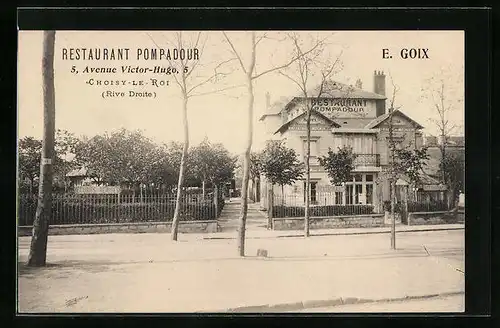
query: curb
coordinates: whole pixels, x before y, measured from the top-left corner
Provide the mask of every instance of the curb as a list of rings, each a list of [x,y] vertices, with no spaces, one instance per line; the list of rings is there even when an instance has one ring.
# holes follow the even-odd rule
[[[387,234],[391,231],[367,231],[365,232],[337,232],[314,234],[310,234],[310,237],[321,236],[327,236],[350,235],[357,235],[380,234]],[[422,229],[418,229],[402,230],[396,231],[396,233],[417,232],[445,231],[460,230],[464,230],[466,227],[454,227],[450,228],[439,228],[431,229],[433,228]],[[282,238],[290,238],[303,237],[302,233],[297,235],[287,235],[265,236],[257,236],[249,237],[251,236],[246,236],[247,239],[259,239]],[[236,237],[219,237],[215,236],[213,237],[203,237],[204,240],[217,240],[236,239]]]
[[[253,306],[247,306],[231,308],[221,312],[237,313],[268,312],[290,312],[314,308],[328,307],[352,304],[377,303],[387,303],[403,301],[417,300],[451,296],[464,295],[463,291],[458,292],[448,292],[436,294],[411,296],[407,296],[395,298],[375,299],[351,298],[341,298],[343,297],[327,300],[313,300],[298,302],[275,304],[268,304]]]

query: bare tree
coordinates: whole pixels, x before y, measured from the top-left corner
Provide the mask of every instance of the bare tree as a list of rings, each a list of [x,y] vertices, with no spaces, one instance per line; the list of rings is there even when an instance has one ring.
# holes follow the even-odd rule
[[[429,120],[434,124],[438,131],[440,141],[439,146],[441,158],[440,164],[441,178],[444,184],[448,185],[447,164],[447,147],[449,143],[450,136],[456,133],[460,126],[452,122],[450,117],[457,108],[456,108],[463,100],[461,95],[454,95],[453,83],[461,83],[462,79],[462,74],[455,78],[450,75],[450,69],[442,70],[439,75],[435,75],[425,81],[421,98],[428,100],[433,107],[435,116]]]
[[[44,132],[42,144],[42,153],[40,167],[40,177],[38,197],[38,202],[35,219],[33,225],[32,237],[28,262],[28,266],[45,266],[46,262],[49,220],[51,215],[52,199],[53,166],[55,151],[54,147],[55,135],[55,95],[54,72],[55,31],[43,31],[43,54],[42,63],[43,85],[44,125]]]
[[[315,50],[304,56],[304,46],[302,41],[298,34],[292,32],[287,36],[293,41],[295,56],[299,57],[294,64],[295,72],[289,74],[281,70],[280,74],[286,77],[294,83],[299,89],[304,100],[306,115],[306,145],[305,168],[306,177],[305,202],[304,233],[304,237],[309,237],[310,207],[310,164],[311,142],[311,116],[314,105],[322,97],[328,95],[328,87],[327,83],[330,82],[331,77],[340,70],[340,58],[342,53],[339,54],[333,62],[324,62],[319,59],[325,49],[326,43],[326,38],[322,39],[318,38],[312,42],[318,46]],[[318,83],[313,80],[318,71],[320,78],[319,85],[314,89],[311,88],[311,82]]]
[[[189,140],[188,104],[191,97],[215,93],[224,89],[212,90],[205,92],[196,92],[202,87],[209,83],[215,82],[220,78],[226,76],[229,72],[222,72],[220,68],[232,60],[221,61],[213,67],[213,72],[204,77],[198,73],[202,65],[199,59],[195,60],[190,63],[188,57],[180,59],[176,62],[169,60],[170,67],[177,69],[172,75],[181,93],[182,106],[183,142],[183,147],[179,171],[177,187],[176,203],[171,230],[171,238],[175,241],[177,240],[181,201],[182,197],[185,174],[188,156]],[[203,53],[208,39],[207,35],[201,32],[191,33],[186,37],[184,32],[175,32],[175,41],[166,40],[179,50],[188,48],[199,49],[198,58],[202,58]],[[148,33],[148,35],[155,45],[160,48],[152,35]],[[196,70],[197,74],[192,75]]]
[[[239,234],[238,243],[238,251],[240,256],[245,256],[245,234],[248,205],[248,189],[250,162],[250,156],[253,140],[254,98],[254,88],[253,84],[258,78],[273,72],[281,70],[290,66],[300,58],[314,51],[321,44],[316,44],[306,51],[299,55],[296,54],[286,62],[281,65],[274,66],[259,73],[255,72],[257,49],[258,43],[267,38],[266,32],[257,37],[255,31],[250,32],[250,41],[249,62],[246,66],[243,61],[243,56],[236,48],[234,43],[226,32],[222,32],[232,52],[239,62],[239,66],[245,77],[245,83],[247,90],[247,133],[246,144],[244,152],[242,190],[241,198],[242,202],[241,207],[239,228],[238,229]]]
[[[389,134],[388,138],[390,153],[389,177],[390,189],[390,200],[391,204],[390,208],[391,218],[391,249],[396,249],[396,240],[395,225],[396,221],[395,214],[395,199],[396,197],[395,192],[397,177],[397,173],[395,169],[396,157],[396,151],[397,143],[396,139],[394,135],[394,121],[393,123],[395,101],[396,95],[399,90],[399,86],[396,85],[393,80],[390,74],[390,79],[393,87],[393,91],[390,105],[389,110]]]
[[[413,138],[408,140],[404,132],[397,133],[394,122],[394,117],[401,106],[396,107],[395,102],[397,93],[400,91],[399,86],[395,84],[391,74],[389,73],[390,78],[393,89],[388,116],[388,134],[387,138],[389,149],[389,168],[387,173],[390,186],[390,204],[391,226],[391,249],[396,250],[396,233],[395,229],[396,221],[395,213],[396,201],[396,188],[398,179],[402,176],[407,175],[411,182],[415,187],[420,181],[420,175],[423,174],[423,168],[424,164],[427,159],[427,153],[426,148],[417,149],[417,145]]]

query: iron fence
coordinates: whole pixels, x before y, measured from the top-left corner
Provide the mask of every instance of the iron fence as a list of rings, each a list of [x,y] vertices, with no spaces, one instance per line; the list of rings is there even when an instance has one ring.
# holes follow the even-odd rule
[[[375,209],[373,204],[345,204],[345,200],[343,198],[343,192],[334,190],[324,191],[320,190],[316,192],[310,197],[310,211],[309,213],[311,217],[318,216],[331,216],[354,215],[373,214]],[[300,192],[292,194],[278,192],[273,198],[273,217],[279,218],[284,217],[300,217],[305,215],[305,199],[304,194]]]
[[[344,193],[340,187],[330,187],[326,188],[318,187],[311,193],[310,202],[310,216],[330,216],[353,215],[360,215],[376,213],[383,213],[383,211],[390,211],[390,201],[377,201],[374,194],[368,194],[363,197],[364,203],[360,203],[361,197],[355,193],[353,195]],[[300,217],[305,215],[305,199],[303,190],[292,192],[286,190],[282,191],[279,189],[274,191],[273,196],[273,217],[279,218],[284,217]],[[406,205],[400,201],[395,202],[395,211],[398,213],[451,211],[453,208],[453,204],[445,199],[422,199],[415,201],[407,201]]]
[[[51,212],[49,224],[53,225],[76,224],[128,223],[133,222],[166,222],[171,221],[174,215],[177,194],[169,193],[160,195],[147,195],[89,194],[53,194]],[[203,197],[197,194],[183,194],[180,203],[179,217],[181,221],[200,220],[213,220],[219,216],[224,206],[224,200],[221,193],[214,202],[214,196],[211,192]],[[23,226],[32,225],[35,217],[38,197],[34,195],[24,194],[18,197],[18,225]]]

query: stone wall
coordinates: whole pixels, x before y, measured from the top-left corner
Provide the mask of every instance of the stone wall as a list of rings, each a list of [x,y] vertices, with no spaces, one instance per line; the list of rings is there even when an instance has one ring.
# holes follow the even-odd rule
[[[49,226],[49,235],[63,235],[86,234],[121,233],[151,233],[162,232],[167,233],[171,231],[171,223],[159,222],[145,222],[143,223],[93,224],[63,225],[55,225]],[[217,220],[208,220],[206,221],[182,221],[180,222],[178,231],[182,233],[208,233],[217,232]],[[32,233],[32,226],[18,226],[18,236],[30,236]]]
[[[408,213],[408,225],[423,225],[446,224],[457,224],[464,223],[465,219],[465,215],[464,211],[452,212],[444,211],[439,212],[418,212]]]
[[[366,215],[346,216],[324,217],[310,217],[310,229],[348,228],[378,227],[384,227],[384,214],[368,214]],[[295,218],[273,218],[273,230],[300,230],[304,229],[304,218],[300,217]]]

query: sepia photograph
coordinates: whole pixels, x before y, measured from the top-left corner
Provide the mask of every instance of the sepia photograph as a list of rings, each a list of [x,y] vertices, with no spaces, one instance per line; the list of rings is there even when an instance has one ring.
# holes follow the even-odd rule
[[[459,30],[124,30],[19,30],[18,34],[17,157],[17,313],[464,313],[465,303],[465,33]]]

